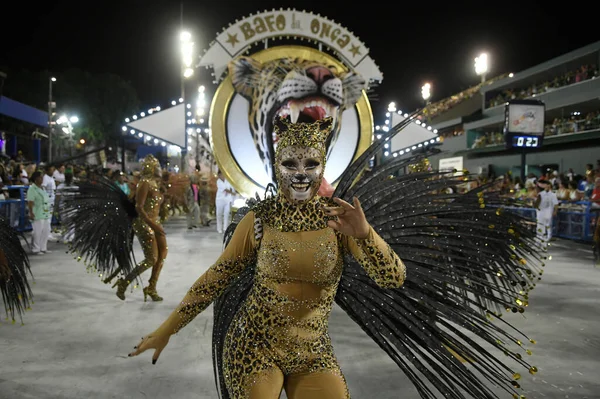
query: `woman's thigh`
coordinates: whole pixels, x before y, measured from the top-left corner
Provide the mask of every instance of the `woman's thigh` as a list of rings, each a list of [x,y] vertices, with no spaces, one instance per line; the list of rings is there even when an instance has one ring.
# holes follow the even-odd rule
[[[298,373],[287,376],[285,380],[284,386],[288,399],[349,399],[350,397],[345,378],[339,369],[333,370],[323,370],[315,372]]]

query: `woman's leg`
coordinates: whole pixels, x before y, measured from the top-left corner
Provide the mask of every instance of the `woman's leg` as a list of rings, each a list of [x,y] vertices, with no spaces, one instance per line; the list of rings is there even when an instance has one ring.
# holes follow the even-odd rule
[[[47,250],[47,243],[51,234],[51,219],[45,219],[43,221],[40,239],[40,251],[42,252],[46,252]]]
[[[271,367],[260,371],[254,371],[249,374],[237,374],[235,378],[230,378],[227,382],[227,390],[231,399],[279,399],[283,388],[284,380],[283,374],[279,368],[275,367]]]
[[[279,399],[282,391],[284,380],[283,373],[279,369],[274,367],[254,375],[247,376],[245,379],[250,380],[251,387],[249,391],[248,399]]]
[[[230,399],[279,399],[283,387],[284,377],[282,372],[269,355],[265,337],[248,318],[250,318],[243,307],[235,316],[225,337],[222,356],[222,360],[225,383]]]
[[[32,228],[32,253],[38,254],[41,250],[41,238],[44,220],[36,219],[31,222]]]
[[[164,264],[168,251],[167,243],[165,235],[156,235],[155,239],[157,246],[157,258],[156,262],[152,268],[151,276],[149,280],[149,284],[146,290],[146,295],[150,295],[153,301],[158,301],[163,299],[156,293],[156,287],[160,273]]]
[[[117,295],[120,299],[125,300],[125,295],[124,294],[129,284],[132,282],[145,271],[153,266],[157,263],[158,255],[158,247],[154,231],[147,225],[136,221],[134,224],[134,230],[142,247],[144,258],[126,277],[117,281],[118,288]]]
[[[350,397],[346,382],[344,377],[340,370],[324,370],[315,372],[297,373],[286,377],[284,386],[288,399],[349,399]]]

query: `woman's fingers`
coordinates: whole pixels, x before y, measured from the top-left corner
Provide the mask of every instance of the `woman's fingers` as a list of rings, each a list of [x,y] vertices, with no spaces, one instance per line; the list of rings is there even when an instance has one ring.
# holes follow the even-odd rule
[[[127,356],[131,357],[136,356],[144,352],[149,349],[155,349],[154,353],[152,357],[152,364],[156,364],[157,361],[161,353],[166,346],[166,342],[161,339],[157,339],[156,337],[149,337],[143,338],[141,342],[134,348],[136,350],[132,352]]]
[[[152,364],[156,364],[157,361],[161,353],[164,348],[164,346],[156,348],[156,349],[153,356],[152,360]]]
[[[329,220],[327,223],[328,226],[333,229],[339,231],[341,228],[342,227],[340,223],[336,221],[332,220]]]
[[[353,210],[354,208],[352,205],[345,201],[340,198],[336,197],[332,199],[335,202],[343,208],[349,210]]]
[[[136,356],[142,353],[148,349],[150,348],[149,343],[150,337],[146,338],[143,337],[141,341],[134,347],[135,351],[131,352],[128,356],[131,357]]]
[[[346,209],[341,207],[323,207],[324,211],[330,216],[338,216],[343,215],[346,211]]]

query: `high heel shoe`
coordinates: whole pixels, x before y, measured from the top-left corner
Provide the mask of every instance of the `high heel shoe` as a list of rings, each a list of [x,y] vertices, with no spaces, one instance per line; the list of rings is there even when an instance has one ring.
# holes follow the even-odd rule
[[[117,282],[113,285],[113,289],[116,285],[117,286],[117,290],[116,295],[119,299],[124,300],[125,300],[125,292],[128,286],[129,285],[125,279],[121,278],[117,280]]]
[[[159,296],[155,289],[153,289],[149,286],[143,289],[144,298],[144,302],[146,302],[148,296],[155,302],[163,301],[163,298]]]

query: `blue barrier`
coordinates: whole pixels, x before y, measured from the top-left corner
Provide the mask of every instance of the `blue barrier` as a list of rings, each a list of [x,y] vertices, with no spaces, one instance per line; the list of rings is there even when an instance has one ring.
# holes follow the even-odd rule
[[[558,237],[575,240],[588,241],[593,241],[593,237],[597,220],[600,213],[600,207],[593,207],[593,202],[589,201],[565,202],[561,200],[560,204],[580,205],[581,210],[559,209],[557,216],[553,220],[553,236]],[[5,189],[12,190],[19,190],[20,194],[20,199],[12,199],[0,200],[0,212],[6,220],[10,221],[11,225],[17,230],[21,232],[28,231],[32,229],[28,216],[28,212],[26,200],[26,192],[29,186],[6,186]],[[535,223],[537,216],[535,209],[526,207],[505,207],[505,209],[518,214],[523,217],[530,220]],[[60,224],[55,215],[52,216],[52,225]]]
[[[581,209],[558,208],[557,216],[553,218],[553,236],[574,240],[588,241],[592,241],[597,220],[600,213],[600,207],[594,207],[592,201],[578,201],[574,202],[560,201],[558,205],[578,205]],[[537,218],[536,209],[525,207],[506,207],[505,209],[520,215],[535,222]]]
[[[15,198],[11,198],[0,201],[0,211],[5,219],[9,221],[10,225],[18,231],[22,232],[31,230],[31,224],[28,217],[28,212],[26,200],[26,193],[29,186],[12,185],[3,187],[3,190],[9,190],[7,191],[18,190],[19,192],[19,199]]]
[[[11,198],[3,200],[0,200],[0,213],[10,224],[15,229],[20,232],[31,231],[32,229],[31,223],[29,219],[29,213],[26,196],[29,186],[19,185],[3,186],[3,190],[19,190],[19,199],[15,198]],[[55,215],[53,214],[51,224],[54,225],[58,225],[59,221]]]

